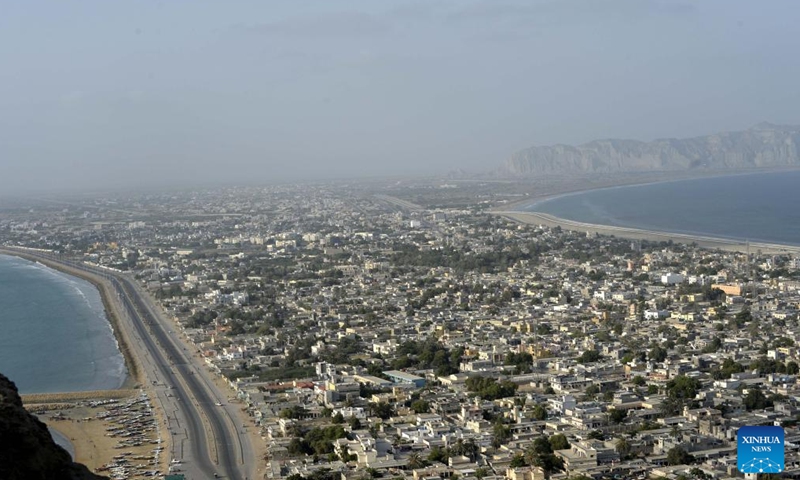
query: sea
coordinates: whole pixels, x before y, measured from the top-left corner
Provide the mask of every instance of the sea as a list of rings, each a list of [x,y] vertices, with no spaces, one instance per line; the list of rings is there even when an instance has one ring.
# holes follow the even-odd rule
[[[22,394],[113,389],[121,387],[127,376],[127,370],[97,289],[88,282],[30,261],[11,256],[0,255],[0,372],[15,382]]]
[[[520,210],[544,213],[570,220],[595,224],[731,239],[735,240],[800,246],[800,171],[734,175],[606,188],[557,196],[525,206]]]

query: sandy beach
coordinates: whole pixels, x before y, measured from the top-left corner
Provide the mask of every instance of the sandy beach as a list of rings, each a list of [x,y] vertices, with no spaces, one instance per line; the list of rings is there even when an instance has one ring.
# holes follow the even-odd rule
[[[602,178],[590,179],[579,177],[574,178],[541,179],[540,192],[521,200],[491,209],[489,213],[499,215],[519,223],[541,225],[553,227],[558,226],[567,230],[594,234],[614,236],[622,238],[652,241],[671,241],[683,244],[694,244],[706,248],[740,252],[787,253],[800,253],[800,247],[796,246],[758,242],[749,242],[710,236],[694,235],[588,223],[570,220],[539,212],[529,212],[522,209],[542,201],[601,189],[629,186],[635,186],[709,178],[714,178],[789,171],[798,171],[793,167],[727,171],[713,171],[690,175],[685,172],[667,172],[636,175],[620,175],[615,178]]]
[[[490,212],[509,211],[517,212],[524,208],[539,202],[564,196],[583,193],[589,191],[620,187],[629,187],[683,181],[762,174],[797,171],[798,167],[776,167],[772,168],[744,169],[730,171],[705,171],[701,172],[691,171],[636,172],[608,174],[604,173],[589,176],[583,175],[557,175],[526,179],[534,191],[523,198],[491,209]]]
[[[144,390],[119,389],[106,391],[22,395],[23,402],[28,410],[70,442],[75,452],[74,460],[85,465],[92,471],[118,478],[149,478],[145,473],[154,471],[165,472],[169,462],[165,448],[165,443],[159,432],[161,421]]]
[[[493,213],[517,222],[527,224],[542,225],[552,227],[559,226],[567,230],[602,235],[614,236],[622,238],[652,241],[671,241],[684,244],[694,244],[706,248],[740,252],[785,253],[800,254],[800,247],[763,243],[749,243],[721,238],[655,231],[631,228],[600,225],[569,220],[542,213],[531,212],[496,211]]]

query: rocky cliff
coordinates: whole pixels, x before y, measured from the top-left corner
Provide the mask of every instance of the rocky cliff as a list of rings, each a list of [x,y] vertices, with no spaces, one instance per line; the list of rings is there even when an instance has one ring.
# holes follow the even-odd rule
[[[744,131],[723,133],[687,139],[664,139],[647,142],[628,140],[597,140],[578,146],[563,145],[532,147],[515,153],[500,169],[500,174],[508,176],[530,176],[627,172],[685,171],[689,170],[708,171],[739,170],[760,168],[800,166],[800,126],[781,126],[764,123]]]
[[[92,480],[108,478],[92,474],[85,466],[72,462],[68,453],[54,442],[45,424],[25,410],[15,384],[0,373],[0,480]]]

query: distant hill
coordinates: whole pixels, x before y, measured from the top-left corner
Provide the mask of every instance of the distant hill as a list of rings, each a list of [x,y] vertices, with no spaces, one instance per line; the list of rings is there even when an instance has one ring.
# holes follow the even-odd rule
[[[744,131],[722,133],[686,139],[661,139],[648,142],[613,139],[593,141],[579,146],[560,145],[531,147],[514,153],[498,171],[499,175],[518,177],[571,174],[644,172],[709,171],[750,169],[759,168],[800,166],[800,126],[784,126],[762,123]]]
[[[45,424],[25,410],[15,384],[0,373],[0,477],[4,480],[100,480],[109,478],[93,474],[83,465],[72,462],[69,454],[54,442]]]

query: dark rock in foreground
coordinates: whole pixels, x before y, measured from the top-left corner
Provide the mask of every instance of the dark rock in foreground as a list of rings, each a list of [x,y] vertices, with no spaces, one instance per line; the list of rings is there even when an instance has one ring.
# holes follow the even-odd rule
[[[69,454],[54,442],[45,424],[25,410],[15,384],[0,373],[0,480],[74,480],[107,479],[92,473],[83,465],[72,462]]]

